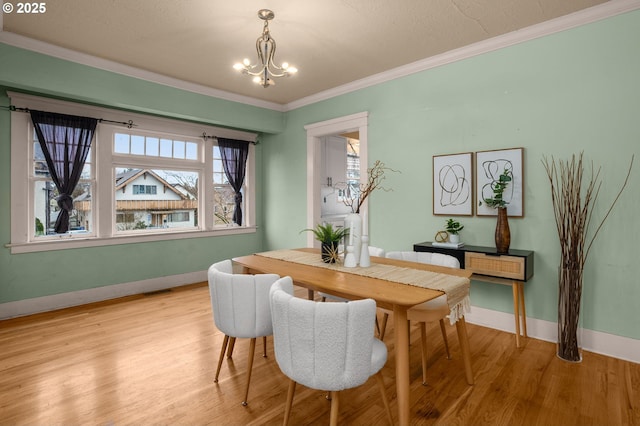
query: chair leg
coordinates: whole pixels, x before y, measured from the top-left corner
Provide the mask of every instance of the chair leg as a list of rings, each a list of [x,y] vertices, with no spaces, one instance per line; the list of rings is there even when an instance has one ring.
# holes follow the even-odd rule
[[[233,353],[234,348],[236,339],[235,337],[231,337],[230,340],[228,349],[227,354],[227,358],[231,358]]]
[[[451,356],[449,348],[448,341],[444,319],[440,319],[439,324],[440,322],[440,327],[444,342],[446,352],[447,356],[447,359],[451,359]]]
[[[339,411],[339,392],[337,391],[331,391],[331,396],[332,394],[331,401],[330,422],[330,426],[337,426],[338,415]]]
[[[421,348],[422,370],[422,376],[423,378],[422,383],[425,387],[427,384],[427,347],[426,326],[426,322],[420,322],[421,340]]]
[[[386,313],[384,313],[383,316],[382,323],[380,326],[380,330],[379,339],[383,341],[384,337],[386,329],[387,322],[389,315]]]
[[[394,424],[389,403],[387,398],[386,393],[383,376],[381,370],[375,375],[375,376],[378,383],[381,394],[383,401],[384,406],[387,413],[388,420],[390,425]]]
[[[245,392],[244,400],[242,402],[242,406],[247,406],[248,402],[247,403],[250,382],[251,378],[252,368],[254,358],[256,342],[256,338],[252,338],[250,341],[250,347],[248,355],[247,376]]]
[[[267,336],[263,336],[263,357],[267,358]]]
[[[288,426],[289,423],[292,406],[293,399],[295,391],[296,386],[296,382],[294,380],[290,380],[289,386],[288,389],[287,400],[285,405],[284,426]]]
[[[229,340],[229,336],[225,335],[222,346],[220,354],[216,372],[214,380],[214,383],[217,383],[218,381],[219,374],[224,357],[225,351],[226,351]]]

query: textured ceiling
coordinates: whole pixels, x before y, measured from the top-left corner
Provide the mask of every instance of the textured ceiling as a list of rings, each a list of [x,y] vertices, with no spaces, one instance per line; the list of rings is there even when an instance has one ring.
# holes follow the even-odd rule
[[[46,3],[47,12],[37,15],[11,13],[3,15],[3,30],[62,47],[189,82],[253,98],[284,104],[366,77],[480,41],[507,33],[599,4],[605,0],[321,0],[262,0],[223,1],[217,0],[54,0]],[[257,18],[257,11],[262,8],[272,9],[276,15],[270,26],[271,34],[277,42],[276,64],[286,61],[299,68],[298,75],[285,79],[276,79],[276,86],[264,89],[233,69],[232,65],[246,57],[256,62],[255,42],[262,30],[262,21]]]

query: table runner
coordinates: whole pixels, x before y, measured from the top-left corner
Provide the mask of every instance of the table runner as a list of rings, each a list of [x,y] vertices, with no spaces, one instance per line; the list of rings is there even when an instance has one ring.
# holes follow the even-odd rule
[[[469,292],[470,282],[467,278],[429,271],[391,265],[372,263],[370,267],[357,267],[349,268],[336,263],[332,264],[322,262],[320,254],[294,250],[285,249],[266,252],[257,253],[257,255],[300,264],[334,270],[389,281],[421,287],[444,292],[451,312],[449,318],[452,325],[459,319],[463,317],[465,312],[470,312]]]

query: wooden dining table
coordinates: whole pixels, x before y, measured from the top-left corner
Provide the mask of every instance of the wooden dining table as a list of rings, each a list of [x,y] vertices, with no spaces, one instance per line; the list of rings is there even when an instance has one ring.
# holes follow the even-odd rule
[[[443,292],[427,288],[351,273],[341,270],[306,265],[256,254],[233,258],[234,262],[242,267],[245,273],[273,273],[282,276],[290,276],[296,285],[307,288],[311,296],[315,290],[352,300],[369,298],[376,301],[377,306],[391,310],[394,314],[395,362],[398,411],[398,424],[407,426],[410,422],[410,385],[409,362],[409,322],[407,318],[407,309],[441,296]],[[435,272],[469,279],[471,272],[439,266],[378,257],[371,257],[372,264],[384,264]],[[468,383],[473,384],[470,353],[465,321],[463,317],[456,322],[456,326]],[[316,253],[320,256],[319,249],[303,248],[298,250]]]

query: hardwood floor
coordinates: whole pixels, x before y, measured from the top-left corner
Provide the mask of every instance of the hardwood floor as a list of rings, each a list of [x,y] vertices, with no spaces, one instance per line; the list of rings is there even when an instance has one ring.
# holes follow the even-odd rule
[[[248,407],[241,406],[249,340],[238,340],[232,359],[225,360],[218,384],[212,382],[223,335],[214,327],[207,288],[202,284],[149,295],[137,296],[0,322],[0,425],[139,425],[162,424],[199,425],[203,424],[238,425],[282,424],[288,382],[276,364],[270,337],[267,359],[261,356],[261,343],[255,359]],[[446,360],[438,325],[428,326],[429,350],[429,384],[422,386],[418,328],[412,326],[411,367],[411,401],[412,425],[640,425],[640,365],[586,352],[580,364],[567,363],[555,357],[555,344],[531,339],[526,340],[523,348],[516,350],[512,334],[468,324],[476,384],[467,386],[454,327],[447,327],[453,360]],[[339,423],[357,425],[380,425],[388,423],[374,378],[361,387],[344,391],[341,400]],[[294,402],[291,425],[324,425],[329,423],[329,403],[322,392],[298,386]],[[393,330],[391,326],[385,339],[389,349],[389,359],[383,372],[392,409],[397,417],[394,385]],[[298,289],[300,297],[306,297],[306,290]]]

